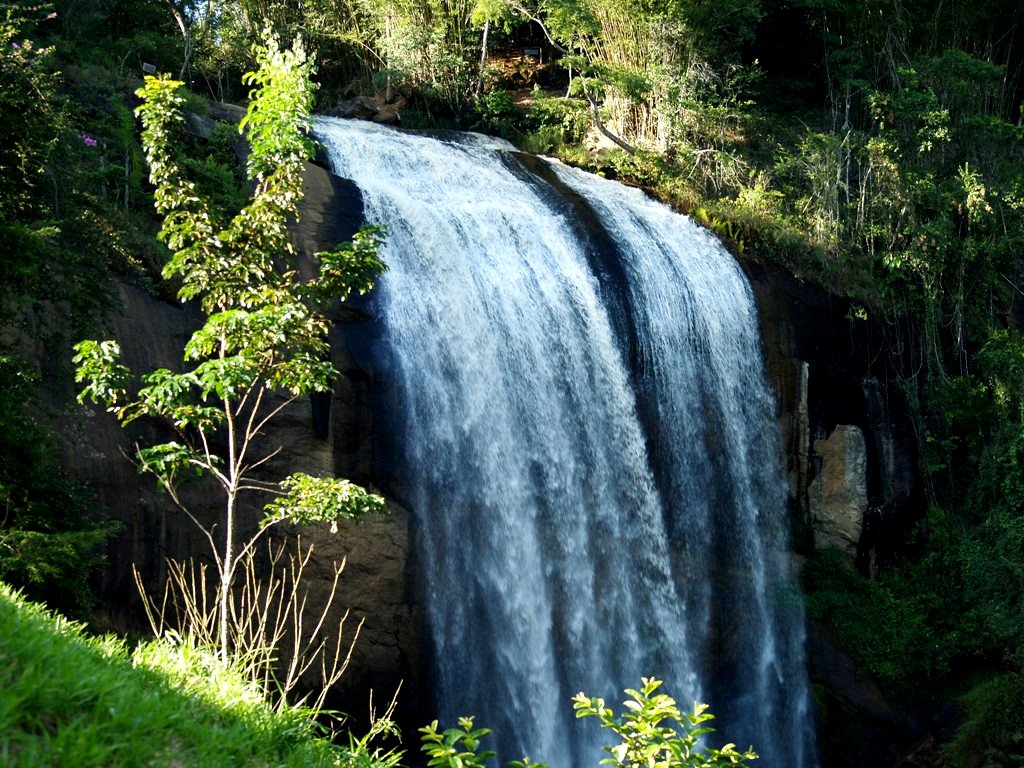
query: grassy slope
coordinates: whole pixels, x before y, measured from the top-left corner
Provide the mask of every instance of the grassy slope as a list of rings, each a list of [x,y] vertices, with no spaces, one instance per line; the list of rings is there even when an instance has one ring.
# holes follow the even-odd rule
[[[7,766],[115,767],[120,766],[232,766],[312,766],[344,764],[344,754],[324,740],[315,738],[311,723],[301,710],[270,712],[257,692],[212,657],[185,644],[148,643],[130,651],[121,639],[90,637],[80,626],[27,601],[6,585],[0,584],[0,764]]]

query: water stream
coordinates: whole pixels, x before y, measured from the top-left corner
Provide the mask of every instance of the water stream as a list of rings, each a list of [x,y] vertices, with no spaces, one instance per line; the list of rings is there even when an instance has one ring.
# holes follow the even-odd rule
[[[314,125],[336,173],[357,182],[368,218],[389,228],[384,254],[389,267],[373,299],[383,327],[382,356],[396,392],[401,473],[416,526],[424,606],[431,626],[433,694],[438,716],[449,726],[466,713],[496,732],[493,743],[504,761],[527,755],[557,768],[597,767],[606,737],[592,720],[576,721],[569,698],[580,689],[617,705],[642,676],[657,676],[686,709],[696,700],[709,702],[723,737],[760,752],[762,768],[811,768],[815,761],[803,656],[803,615],[787,555],[786,507],[773,399],[765,384],[756,313],[749,284],[729,253],[706,231],[639,192],[553,162],[521,155],[499,140],[467,134],[430,137],[363,123],[321,118]]]

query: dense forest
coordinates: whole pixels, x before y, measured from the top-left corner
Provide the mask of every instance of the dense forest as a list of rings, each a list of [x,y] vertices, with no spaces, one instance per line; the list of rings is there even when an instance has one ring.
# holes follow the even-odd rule
[[[50,4],[15,2],[0,6],[0,243],[0,502],[0,578],[67,614],[87,619],[94,604],[87,575],[102,564],[102,542],[116,531],[85,489],[64,479],[46,405],[71,392],[70,344],[97,326],[114,305],[113,282],[127,276],[162,292],[159,273],[166,259],[134,110],[144,71],[167,72],[188,84],[187,108],[202,116],[217,102],[245,103],[249,92],[241,76],[256,66],[253,45],[271,29],[288,42],[300,36],[315,57],[317,111],[379,115],[408,128],[456,128],[500,135],[529,152],[548,154],[649,191],[714,230],[739,254],[773,264],[850,301],[852,322],[872,328],[885,370],[911,405],[926,491],[918,521],[878,567],[860,572],[825,552],[812,556],[804,571],[809,614],[827,626],[869,679],[911,711],[930,712],[951,701],[958,713],[944,743],[930,746],[932,765],[1024,766],[1024,170],[1024,16],[1015,0],[925,2],[920,0],[521,0],[63,0]],[[184,137],[176,158],[218,207],[237,210],[246,193],[232,128],[219,123],[208,138]],[[823,752],[867,727],[826,690],[816,691]]]

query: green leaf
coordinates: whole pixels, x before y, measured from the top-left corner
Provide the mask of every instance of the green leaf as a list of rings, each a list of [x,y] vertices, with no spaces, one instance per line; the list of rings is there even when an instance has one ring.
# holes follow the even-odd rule
[[[116,341],[98,341],[86,340],[74,345],[73,363],[76,365],[75,382],[85,384],[78,396],[78,402],[83,403],[87,399],[107,406],[111,409],[126,396],[131,374],[128,368],[119,363],[120,348]]]
[[[184,445],[173,441],[138,450],[136,455],[139,461],[139,472],[150,472],[172,487],[185,480],[194,479],[212,471],[213,467],[208,463],[203,455]]]
[[[281,483],[282,496],[265,506],[266,516],[263,521],[264,526],[286,520],[294,524],[310,524],[320,522],[335,522],[341,519],[354,519],[370,513],[382,513],[387,509],[383,498],[369,492],[348,480],[324,477],[316,477],[303,473],[297,473]]]
[[[379,226],[361,228],[356,234],[351,242],[341,243],[332,250],[317,253],[321,269],[321,277],[314,283],[314,287],[323,298],[347,300],[354,291],[362,295],[371,290],[377,278],[386,270],[386,266],[379,256],[379,249],[383,243],[384,229]]]
[[[215,397],[221,400],[238,398],[257,383],[260,372],[259,366],[252,361],[242,356],[234,356],[229,358],[208,360],[198,365],[193,373],[201,392],[201,397],[205,400],[211,397]]]
[[[269,483],[247,476],[261,461],[252,459],[255,443],[287,398],[263,397],[267,390],[295,395],[330,390],[338,373],[330,359],[329,322],[324,308],[355,291],[366,293],[384,267],[378,255],[382,230],[370,228],[322,257],[321,274],[303,283],[292,263],[295,252],[287,224],[296,218],[302,193],[302,167],[314,149],[307,132],[309,111],[313,103],[312,63],[299,39],[287,50],[267,31],[264,44],[254,49],[257,68],[243,79],[253,88],[248,112],[240,125],[251,146],[246,169],[252,192],[230,220],[221,203],[211,204],[186,174],[188,163],[180,163],[174,143],[183,123],[181,83],[165,77],[148,77],[138,93],[142,102],[138,109],[155,207],[164,220],[159,235],[171,253],[162,275],[177,282],[179,299],[197,301],[207,320],[184,345],[183,360],[193,368],[180,373],[161,368],[144,376],[136,398],[129,396],[129,370],[119,363],[117,343],[85,341],[76,347],[77,381],[85,384],[79,398],[105,403],[123,423],[151,416],[176,430],[180,440],[139,449],[139,469],[157,475],[166,487],[216,471],[227,493],[224,516],[212,526],[228,530],[223,541],[251,545],[237,529],[231,512],[236,493],[265,492]],[[383,498],[345,480],[297,474],[281,483],[279,498],[266,506],[265,526],[285,520],[295,523],[330,522],[386,510]],[[232,458],[221,476],[219,459],[208,455],[211,444]],[[231,583],[217,585],[222,600],[231,593]],[[230,553],[213,552],[220,562],[231,561]],[[221,640],[221,653],[230,654],[227,641]],[[213,442],[209,433],[223,425]]]

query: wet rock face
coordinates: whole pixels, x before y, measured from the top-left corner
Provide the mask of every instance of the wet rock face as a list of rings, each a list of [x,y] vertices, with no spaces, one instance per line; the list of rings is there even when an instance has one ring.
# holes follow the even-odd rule
[[[768,374],[777,396],[779,423],[789,484],[795,549],[806,552],[827,547],[838,548],[865,573],[892,557],[903,536],[922,511],[920,480],[916,472],[917,452],[908,408],[888,372],[884,344],[864,321],[850,319],[849,303],[803,283],[795,278],[751,261],[744,263],[757,299]]]
[[[407,581],[408,515],[399,505],[389,502],[390,514],[340,525],[336,534],[327,526],[275,529],[275,541],[285,540],[291,550],[300,536],[303,547],[313,546],[313,555],[303,580],[309,591],[307,617],[316,617],[332,590],[334,565],[345,563],[326,626],[338,628],[347,611],[343,634],[345,644],[359,632],[348,670],[328,702],[358,719],[366,713],[371,689],[381,707],[404,679],[408,691],[416,668],[415,611]],[[210,563],[209,546],[198,529],[157,489],[154,478],[139,474],[123,453],[131,454],[134,441],[153,438],[151,428],[120,429],[110,415],[93,407],[78,406],[67,420],[68,472],[90,483],[110,514],[125,526],[109,546],[108,564],[97,587],[106,609],[102,621],[124,632],[142,632],[148,629],[131,573],[137,567],[151,594],[158,594],[166,577],[166,557]],[[293,471],[335,473],[371,485],[357,469],[374,463],[357,441],[344,435],[349,425],[362,422],[346,415],[343,408],[333,409],[328,440],[317,438],[310,401],[302,400],[282,412],[268,432],[268,443],[284,449],[267,467],[267,478],[280,478]],[[176,365],[166,352],[179,348],[189,313],[154,300],[142,290],[125,286],[122,290],[124,313],[117,320],[112,335],[122,340],[126,358],[136,370],[149,370],[158,365]],[[211,484],[200,484],[185,493],[191,509],[204,521],[216,520],[223,510],[223,498]],[[258,505],[251,504],[243,511],[252,526],[260,516]],[[338,383],[339,396],[353,385]]]
[[[887,368],[888,351],[866,322],[850,319],[848,303],[757,263],[745,263],[758,304],[768,375],[775,389],[789,485],[795,550],[805,553],[828,547],[839,551],[864,574],[873,575],[877,568],[894,558],[912,525],[919,519],[924,507],[918,474],[916,446],[909,411]],[[912,723],[897,704],[886,699],[876,684],[860,677],[852,659],[821,624],[809,621],[806,648],[810,677],[817,687],[821,764],[835,767],[896,764],[901,750],[916,738]]]
[[[868,506],[867,493],[867,458],[864,437],[860,429],[852,425],[838,425],[828,438],[814,440],[812,450],[817,461],[818,469],[809,486],[809,509],[815,547],[819,549],[835,549],[847,554],[851,561],[855,561],[857,548],[861,538],[864,516]]]
[[[128,457],[134,454],[134,445],[168,437],[153,425],[139,421],[122,430],[112,415],[95,405],[78,405],[70,395],[61,422],[64,441],[64,466],[71,477],[84,481],[94,490],[102,507],[125,527],[111,542],[107,553],[108,565],[98,577],[97,591],[108,613],[105,619],[114,628],[131,632],[146,628],[132,574],[133,566],[139,570],[146,582],[154,587],[164,579],[166,557],[186,558],[194,553],[207,559],[208,546],[200,533],[158,488],[154,477],[140,474]],[[118,287],[120,311],[111,314],[104,336],[119,341],[124,362],[134,371],[149,371],[159,368],[180,369],[182,348],[193,330],[198,327],[199,317],[191,310],[155,299],[141,287],[124,283]],[[211,520],[221,504],[214,488],[194,487],[185,490],[184,497],[203,519]]]

